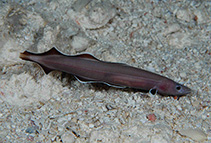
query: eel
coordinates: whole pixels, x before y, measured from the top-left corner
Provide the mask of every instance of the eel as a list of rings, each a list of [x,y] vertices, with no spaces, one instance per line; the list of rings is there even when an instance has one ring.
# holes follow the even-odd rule
[[[154,94],[157,93],[161,95],[168,96],[174,96],[179,99],[180,97],[190,93],[191,89],[168,78],[158,74],[138,68],[130,66],[126,64],[120,63],[108,62],[100,60],[90,54],[85,53],[76,55],[66,55],[62,53],[53,47],[53,48],[46,52],[42,53],[34,53],[27,51],[19,54],[21,59],[34,62],[40,65],[46,74],[47,74],[53,70],[61,71],[75,76],[79,81],[88,83],[92,82],[96,82],[103,83],[116,87],[123,87],[121,88],[127,87],[136,89],[140,89],[144,91],[149,91]]]

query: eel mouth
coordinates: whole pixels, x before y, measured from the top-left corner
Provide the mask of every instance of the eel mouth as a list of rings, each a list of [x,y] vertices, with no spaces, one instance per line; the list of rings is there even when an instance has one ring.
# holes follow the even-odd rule
[[[190,87],[183,86],[183,93],[184,95],[189,94],[192,92],[192,89],[188,88]]]

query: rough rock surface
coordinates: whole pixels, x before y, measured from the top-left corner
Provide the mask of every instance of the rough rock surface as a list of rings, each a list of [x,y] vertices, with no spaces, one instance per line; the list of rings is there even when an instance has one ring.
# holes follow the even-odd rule
[[[102,142],[159,142],[163,143],[174,142],[189,142],[202,141],[206,143],[211,142],[211,100],[211,42],[210,38],[211,32],[211,2],[207,0],[199,1],[171,1],[147,0],[143,1],[129,0],[103,0],[81,0],[77,2],[73,0],[46,1],[40,0],[18,0],[12,1],[0,0],[0,107],[0,142]],[[56,71],[46,75],[38,65],[30,62],[24,61],[19,58],[19,53],[27,50],[35,52],[44,52],[55,46],[62,52],[68,54],[77,54],[81,52],[88,52],[103,60],[108,61],[126,63],[133,66],[149,70],[168,77],[193,89],[192,93],[177,100],[171,97],[165,97],[129,90],[115,88],[104,85],[82,84],[69,75],[65,75]]]

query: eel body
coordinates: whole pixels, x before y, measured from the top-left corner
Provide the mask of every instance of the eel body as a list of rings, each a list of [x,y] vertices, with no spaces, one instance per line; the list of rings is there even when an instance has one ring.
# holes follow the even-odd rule
[[[128,87],[148,91],[153,91],[158,93],[162,95],[166,95],[177,96],[178,98],[191,92],[191,89],[168,78],[148,71],[120,63],[115,63],[102,61],[93,56],[89,54],[69,55],[65,55],[60,52],[55,48],[52,49],[44,53],[33,53],[26,51],[20,54],[20,58],[24,60],[31,61],[37,63],[42,67],[46,74],[47,74],[53,70],[58,70],[70,74],[74,75],[78,80],[85,82],[98,82],[105,83],[112,86],[124,87]]]

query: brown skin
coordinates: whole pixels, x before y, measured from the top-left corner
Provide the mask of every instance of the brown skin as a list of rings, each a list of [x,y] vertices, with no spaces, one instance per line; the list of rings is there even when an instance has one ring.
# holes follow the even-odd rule
[[[191,92],[191,89],[172,80],[166,77],[144,70],[130,66],[125,64],[117,63],[105,62],[100,60],[89,54],[83,54],[71,56],[62,54],[57,49],[53,48],[52,49],[44,53],[37,54],[26,51],[20,54],[20,58],[24,60],[32,61],[38,63],[44,70],[47,74],[53,70],[56,70],[68,73],[76,76],[80,80],[86,82],[99,82],[106,83],[110,85],[118,86],[123,87],[127,87],[145,90],[154,90],[162,95],[168,95],[175,96],[179,97],[187,94]]]

